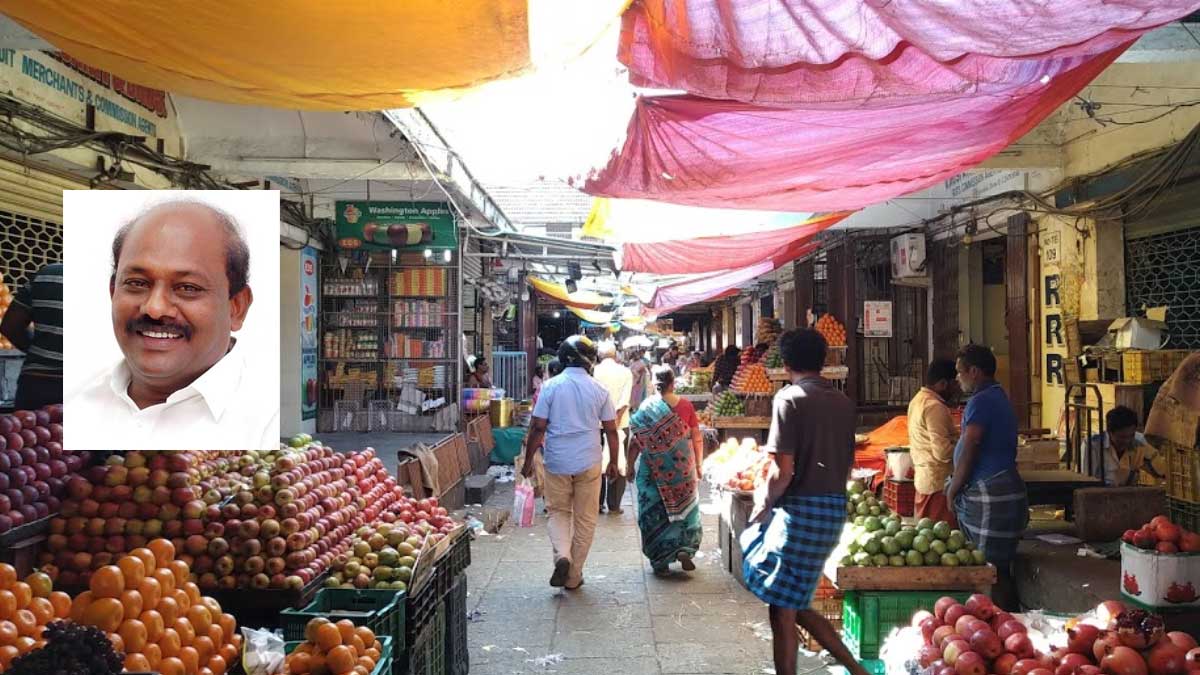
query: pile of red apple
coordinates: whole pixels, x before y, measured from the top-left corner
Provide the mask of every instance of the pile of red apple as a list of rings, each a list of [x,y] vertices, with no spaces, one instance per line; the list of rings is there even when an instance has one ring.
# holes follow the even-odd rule
[[[1165,516],[1160,515],[1154,518],[1137,530],[1126,530],[1121,539],[1126,543],[1141,549],[1156,551],[1163,554],[1188,553],[1200,552],[1200,533],[1191,532],[1172,522]]]
[[[66,483],[71,475],[81,470],[90,460],[87,452],[64,452],[62,445],[62,405],[53,405],[37,411],[17,411],[8,415],[0,415],[0,534],[29,523],[46,518],[59,510]]]
[[[315,443],[305,448],[258,452],[129,452],[69,482],[61,516],[53,520],[43,562],[58,566],[63,585],[85,584],[93,571],[157,536],[171,540],[202,589],[266,588],[299,590],[325,572],[336,557],[349,551],[351,535],[361,525],[416,518],[402,490],[372,449],[344,455]]]
[[[1179,631],[1164,633],[1162,617],[1142,610],[1130,609],[1116,600],[1102,603],[1095,612],[1104,628],[1077,620],[1068,623],[1066,644],[1046,653],[1036,650],[1024,625],[1010,614],[996,608],[987,596],[976,594],[960,605],[954,598],[944,597],[937,601],[934,613],[922,611],[913,616],[913,625],[921,630],[924,643],[918,655],[919,664],[931,675],[1152,675],[1195,675],[1200,672],[1200,650],[1192,636]]]

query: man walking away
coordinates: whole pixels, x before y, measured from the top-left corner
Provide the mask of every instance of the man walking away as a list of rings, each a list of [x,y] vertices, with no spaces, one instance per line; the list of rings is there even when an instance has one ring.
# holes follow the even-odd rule
[[[565,370],[544,384],[533,413],[522,472],[526,479],[534,474],[534,453],[541,447],[545,466],[545,497],[550,512],[548,527],[555,564],[549,585],[574,590],[583,584],[583,569],[593,538],[599,510],[602,452],[596,430],[602,426],[609,448],[607,474],[610,478],[618,475],[618,441],[615,411],[608,393],[591,375],[596,355],[595,345],[586,336],[576,335],[565,340],[559,348],[558,359]]]
[[[926,375],[926,383],[909,404],[907,416],[910,453],[914,465],[915,517],[948,522],[952,528],[957,528],[957,522],[946,498],[945,491],[946,480],[951,475],[953,453],[958,434],[946,400],[953,395],[957,384],[955,363],[946,358],[931,362]]]
[[[633,379],[631,370],[617,361],[617,348],[614,342],[602,342],[598,348],[598,355],[601,361],[595,368],[594,378],[609,392],[616,416],[618,439],[618,467],[619,475],[611,478],[605,477],[601,478],[600,512],[604,512],[606,505],[609,512],[619,514],[623,512],[620,506],[626,487],[627,463],[626,442],[629,425],[629,402],[631,398]]]
[[[993,591],[993,601],[1007,611],[1017,611],[1018,602],[1011,572],[1011,567],[1021,535],[1028,523],[1028,503],[1025,485],[1017,472],[1016,455],[1018,429],[1016,415],[1006,394],[995,379],[996,359],[989,347],[968,344],[959,353],[956,365],[958,380],[964,391],[971,393],[963,418],[963,432],[954,451],[954,469],[946,494],[963,532],[997,569],[998,579]]]
[[[55,263],[42,268],[16,294],[0,325],[0,331],[13,345],[26,354],[18,381],[15,408],[19,410],[36,410],[51,404],[61,404],[63,400],[62,361],[63,335],[62,303],[63,297],[63,263]]]
[[[820,377],[828,346],[823,337],[812,329],[785,332],[780,338],[780,349],[791,383],[775,395],[767,449],[771,459],[767,483],[755,495],[755,509],[740,542],[744,551],[743,573],[749,590],[769,605],[769,617],[772,630],[775,674],[795,675],[798,643],[796,624],[802,626],[853,675],[867,675],[867,671],[854,659],[829,621],[809,606],[822,574],[824,563],[837,545],[845,523],[845,488],[854,457],[855,408],[850,400]]]

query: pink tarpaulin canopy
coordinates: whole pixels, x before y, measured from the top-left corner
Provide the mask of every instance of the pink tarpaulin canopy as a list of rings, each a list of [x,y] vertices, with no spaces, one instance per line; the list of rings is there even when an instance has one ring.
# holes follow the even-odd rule
[[[600,196],[649,199],[702,206],[790,211],[831,212],[857,209],[924,188],[973,167],[1022,136],[1095,77],[1125,49],[1124,45],[1090,58],[1070,57],[1048,60],[1027,74],[1041,73],[1036,79],[1008,88],[1005,94],[945,96],[886,109],[768,108],[740,102],[709,100],[688,95],[640,99],[623,146],[602,171],[586,180],[585,191]]]
[[[660,274],[680,274],[714,272],[741,268],[766,261],[778,266],[803,254],[814,236],[845,218],[850,214],[845,212],[814,217],[794,227],[763,232],[751,232],[731,235],[646,243],[622,243],[620,268],[624,272],[640,272]]]
[[[1094,56],[1135,39],[1143,32],[1200,9],[1198,0],[1074,0],[1003,2],[992,0],[925,0],[921,2],[812,0],[640,0],[624,14],[619,55],[635,85],[681,90],[705,97],[775,104],[891,105],[907,97],[971,92],[977,94],[1002,89],[1029,67],[1017,60]]]
[[[662,286],[658,288],[651,303],[645,308],[658,315],[664,314],[687,305],[715,298],[730,290],[748,282],[775,269],[775,264],[768,260],[739,269],[699,277],[685,281]],[[815,248],[816,244],[810,244],[810,248]]]

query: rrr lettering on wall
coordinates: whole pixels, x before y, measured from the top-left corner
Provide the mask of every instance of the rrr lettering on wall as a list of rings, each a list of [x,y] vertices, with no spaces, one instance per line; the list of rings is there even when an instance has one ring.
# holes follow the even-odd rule
[[[1063,324],[1061,312],[1060,275],[1053,274],[1045,276],[1044,296],[1043,300],[1045,309],[1045,343],[1047,347],[1061,349],[1067,347],[1063,332]],[[1064,356],[1059,353],[1052,353],[1048,351],[1046,355],[1045,374],[1045,380],[1048,384],[1056,386],[1064,386]]]

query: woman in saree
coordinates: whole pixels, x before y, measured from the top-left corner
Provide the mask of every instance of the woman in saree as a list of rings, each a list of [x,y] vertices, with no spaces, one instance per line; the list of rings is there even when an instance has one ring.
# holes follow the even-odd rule
[[[674,372],[670,366],[658,366],[653,369],[652,377],[657,394],[645,400],[631,419],[630,466],[634,467],[637,492],[637,517],[644,553],[650,561],[656,574],[666,574],[671,563],[678,561],[685,572],[695,570],[693,558],[700,546],[702,533],[698,491],[703,453],[703,442],[696,413],[690,402],[674,393]]]

